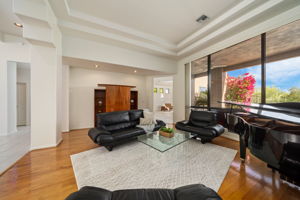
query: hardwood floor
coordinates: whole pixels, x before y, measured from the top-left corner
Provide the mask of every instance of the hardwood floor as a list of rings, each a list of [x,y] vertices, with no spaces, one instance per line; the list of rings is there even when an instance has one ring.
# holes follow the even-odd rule
[[[58,147],[33,151],[27,154],[21,159],[10,169],[0,177],[0,200],[8,200],[31,199],[36,200],[53,199],[57,200],[64,199],[70,193],[77,190],[76,183],[70,159],[70,155],[97,147],[87,136],[87,130],[77,130],[62,134],[64,140]],[[289,200],[300,199],[300,190],[296,189],[281,181],[277,173],[273,173],[265,164],[248,153],[247,159],[245,164],[241,163],[237,154],[219,191],[218,192],[224,200],[229,199],[231,200],[236,199],[280,199]],[[238,143],[229,139],[219,137],[214,140],[215,144],[238,150]]]

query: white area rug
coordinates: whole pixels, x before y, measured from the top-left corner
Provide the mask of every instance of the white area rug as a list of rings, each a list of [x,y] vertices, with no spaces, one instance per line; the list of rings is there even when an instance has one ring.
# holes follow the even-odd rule
[[[144,144],[137,141],[116,147],[113,151],[109,152],[104,147],[100,147],[77,154],[72,155],[71,158],[78,188],[85,186],[94,186],[104,188],[111,190],[139,188],[174,188],[190,184],[201,183],[217,191],[226,175],[232,161],[238,151],[208,143],[203,145],[199,141],[193,140],[189,140],[163,153],[160,152]]]

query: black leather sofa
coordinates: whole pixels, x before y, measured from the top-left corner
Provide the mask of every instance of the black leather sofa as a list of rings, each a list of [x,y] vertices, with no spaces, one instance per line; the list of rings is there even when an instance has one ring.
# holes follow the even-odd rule
[[[173,190],[171,189],[138,189],[122,190],[118,190],[113,192],[100,188],[93,187],[87,186],[82,188],[77,192],[71,194],[64,200],[221,200],[221,197],[213,190],[203,185],[199,184],[191,185],[181,187]]]
[[[196,136],[194,137],[196,137],[200,138],[202,143],[210,142],[212,139],[224,133],[224,127],[217,122],[217,113],[212,111],[198,111],[192,110],[190,114],[189,120],[177,122],[175,126],[177,129],[185,131],[190,132]]]
[[[110,151],[114,148],[113,147],[121,143],[134,139],[138,136],[146,133],[143,128],[135,127],[139,124],[141,116],[143,118],[143,110],[131,110],[129,111],[122,111],[102,113],[97,114],[96,119],[96,127],[89,130],[88,135],[95,143],[105,147]],[[167,125],[162,121],[158,119],[153,131],[158,131],[161,127]]]

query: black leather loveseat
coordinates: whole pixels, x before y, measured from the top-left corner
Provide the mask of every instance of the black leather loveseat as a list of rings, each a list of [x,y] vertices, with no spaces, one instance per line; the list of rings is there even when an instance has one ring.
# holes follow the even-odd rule
[[[122,143],[129,140],[134,139],[138,136],[146,133],[143,128],[135,127],[139,124],[141,116],[143,118],[143,110],[132,110],[128,111],[119,111],[115,112],[101,113],[97,114],[96,119],[96,127],[89,130],[88,134],[91,139],[98,145],[105,146],[110,152],[116,144]],[[156,120],[157,122],[153,131],[158,131],[161,127],[166,125],[162,120]]]
[[[77,192],[71,194],[64,200],[221,200],[221,197],[213,190],[203,185],[199,184],[191,185],[181,187],[173,190],[171,189],[137,189],[123,190],[119,190],[112,192],[104,189],[93,187],[86,186],[82,188]]]
[[[189,120],[177,122],[175,126],[177,129],[185,131],[190,132],[196,136],[194,137],[198,137],[200,138],[202,143],[210,142],[212,139],[224,133],[224,127],[217,122],[217,113],[212,111],[198,111],[192,110],[190,114]]]

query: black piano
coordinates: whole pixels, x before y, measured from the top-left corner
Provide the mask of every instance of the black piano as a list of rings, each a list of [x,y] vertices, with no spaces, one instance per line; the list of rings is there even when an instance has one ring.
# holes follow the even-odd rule
[[[248,148],[253,155],[265,162],[266,162],[268,167],[279,172],[281,178],[293,184],[300,185],[300,103],[287,103],[265,104],[245,104],[225,101],[224,103],[230,106],[230,111],[226,115],[227,127],[229,131],[239,134],[240,140],[240,157],[243,162],[246,157],[246,148]]]

